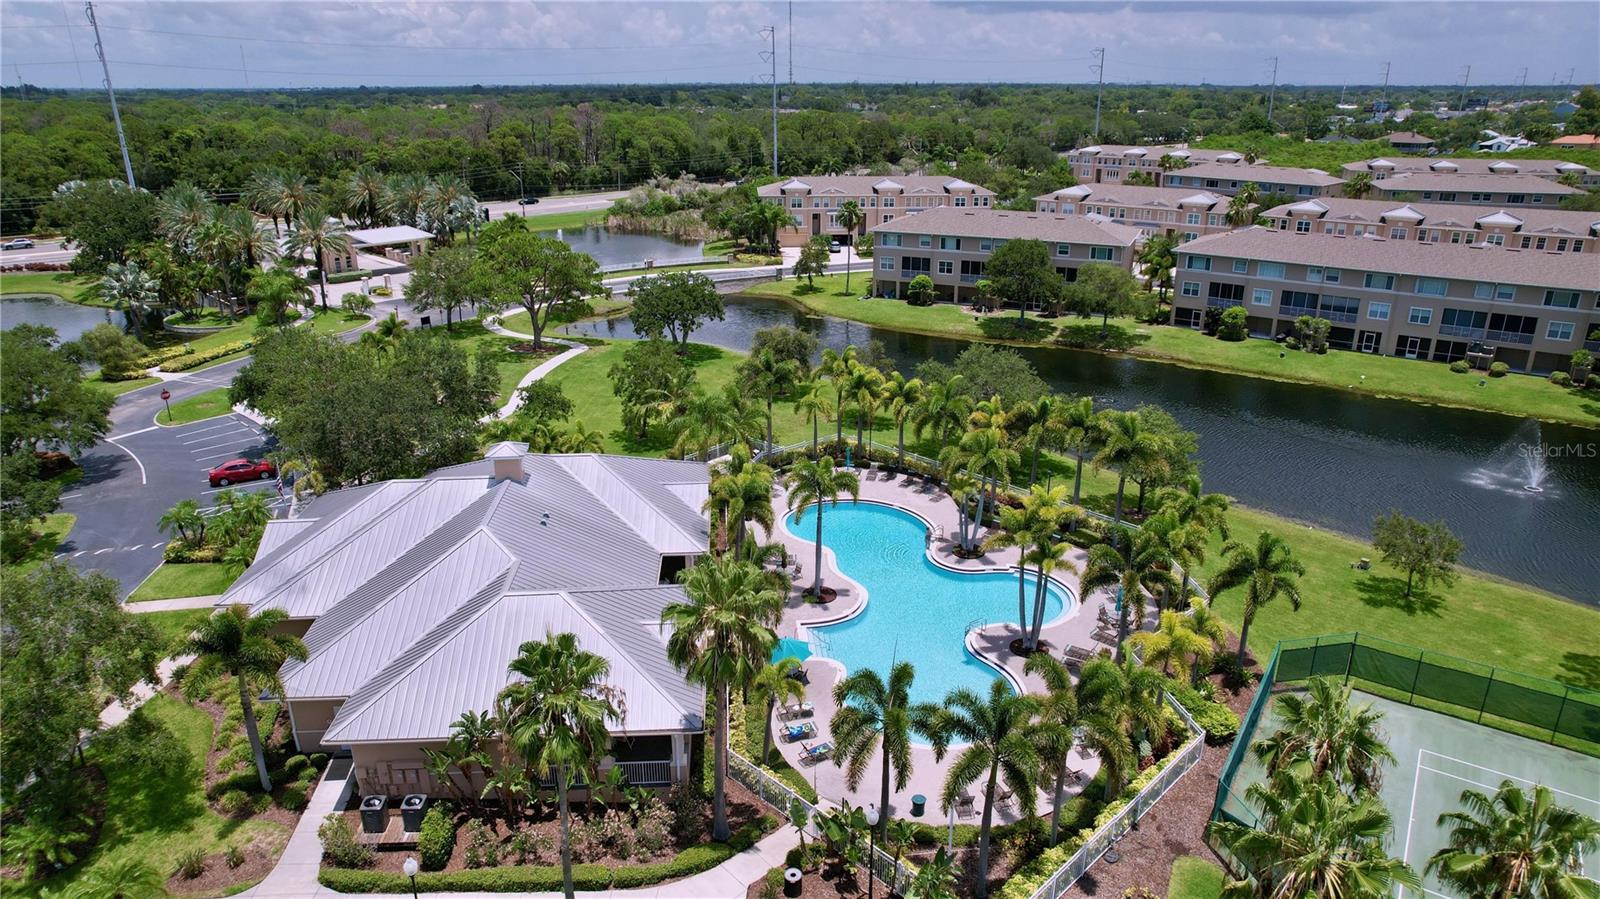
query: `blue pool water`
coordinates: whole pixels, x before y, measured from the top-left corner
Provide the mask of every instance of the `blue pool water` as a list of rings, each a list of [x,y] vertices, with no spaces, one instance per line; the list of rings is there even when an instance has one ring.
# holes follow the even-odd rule
[[[999,673],[967,652],[964,637],[971,626],[1017,619],[1017,582],[1015,573],[970,573],[950,571],[932,563],[925,555],[926,524],[908,512],[879,504],[843,502],[823,511],[823,544],[834,552],[839,568],[868,591],[866,611],[847,621],[813,629],[816,653],[836,660],[852,671],[871,667],[886,675],[894,659],[911,660],[916,672],[911,693],[912,702],[939,702],[951,690],[961,686],[986,694]],[[1071,606],[1072,596],[1053,582],[1047,586],[1045,621],[1050,622]],[[814,511],[808,510],[786,520],[790,532],[810,542],[815,536]],[[1033,580],[1029,576],[1026,595],[1031,615]]]

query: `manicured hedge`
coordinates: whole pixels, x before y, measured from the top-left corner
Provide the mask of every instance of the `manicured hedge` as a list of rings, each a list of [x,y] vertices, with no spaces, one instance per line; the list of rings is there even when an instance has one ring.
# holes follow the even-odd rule
[[[251,348],[253,341],[246,340],[224,344],[206,351],[190,353],[161,363],[160,370],[166,372],[177,372],[186,371],[223,357]]]
[[[372,271],[361,269],[363,270],[354,270],[328,275],[326,279],[329,284],[336,284],[353,282],[372,275]]]
[[[164,561],[176,564],[197,563],[215,563],[221,561],[227,549],[213,546],[204,546],[197,548],[193,548],[177,540],[169,541],[163,552]]]
[[[454,848],[456,832],[452,811],[446,804],[440,803],[432,806],[425,815],[421,824],[417,842],[420,864],[425,871],[438,871],[447,865]]]
[[[1238,733],[1240,726],[1239,716],[1225,705],[1206,699],[1198,690],[1179,680],[1169,679],[1167,690],[1184,708],[1207,735],[1207,741],[1213,745],[1230,742]]]

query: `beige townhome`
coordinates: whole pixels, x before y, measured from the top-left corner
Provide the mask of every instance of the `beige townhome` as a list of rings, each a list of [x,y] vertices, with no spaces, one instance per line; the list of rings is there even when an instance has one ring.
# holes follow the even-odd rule
[[[611,666],[608,681],[624,698],[625,716],[614,727],[610,759],[636,784],[666,784],[687,776],[692,743],[703,730],[704,694],[668,662],[660,619],[664,605],[685,598],[674,576],[707,550],[708,524],[700,509],[708,491],[704,464],[588,454],[531,455],[524,444],[501,443],[474,462],[435,471],[427,476],[337,490],[310,501],[295,517],[268,522],[256,561],[221,599],[220,606],[242,603],[254,612],[281,608],[308,648],[308,659],[286,663],[280,677],[296,743],[302,751],[351,752],[361,794],[449,793],[428,773],[422,749],[442,747],[463,712],[491,712],[521,643],[572,632],[583,649],[605,656]]]
[[[1113,222],[1138,228],[1144,236],[1167,235],[1186,242],[1202,235],[1232,229],[1227,216],[1230,198],[1220,194],[1183,188],[1136,186],[1113,184],[1080,184],[1034,198],[1035,211],[1051,214],[1100,216]]]
[[[1065,154],[1078,181],[1087,184],[1121,184],[1134,172],[1148,175],[1156,186],[1163,186],[1168,172],[1188,166],[1217,163],[1231,165],[1247,165],[1244,155],[1230,150],[1210,150],[1191,148],[1183,144],[1168,145],[1094,145],[1070,150]]]
[[[1163,183],[1167,186],[1207,190],[1231,196],[1239,192],[1246,183],[1253,183],[1262,194],[1280,194],[1299,197],[1315,197],[1339,194],[1344,180],[1316,169],[1260,165],[1242,166],[1224,163],[1212,163],[1197,165],[1170,172]]]
[[[1555,181],[1569,176],[1578,178],[1580,186],[1590,189],[1600,188],[1600,171],[1570,160],[1546,159],[1509,159],[1489,157],[1413,158],[1400,157],[1395,159],[1381,158],[1348,163],[1342,167],[1346,178],[1359,172],[1368,172],[1376,182],[1397,174],[1416,173],[1490,175],[1529,175]]]
[[[1379,199],[1484,206],[1543,207],[1558,207],[1564,197],[1582,194],[1586,191],[1533,175],[1519,174],[1448,174],[1428,172],[1411,172],[1392,175],[1372,182],[1370,195]]]
[[[880,224],[939,207],[972,208],[991,208],[995,196],[992,190],[952,177],[908,175],[882,176],[827,176],[797,178],[761,186],[757,193],[761,199],[781,205],[791,214],[791,224],[778,232],[781,246],[799,246],[818,234],[848,243]],[[838,223],[838,211],[844,202],[854,200],[864,214],[863,224],[852,235]]]
[[[905,285],[920,274],[930,276],[940,299],[960,302],[972,298],[991,254],[1009,240],[1033,239],[1043,242],[1050,251],[1057,272],[1067,281],[1075,281],[1080,267],[1094,261],[1132,270],[1135,246],[1143,237],[1137,228],[1081,216],[1050,215],[1034,212],[964,209],[945,207],[880,225],[872,229],[876,243],[874,294],[886,297],[904,297]]]
[[[1464,360],[1481,367],[1500,360],[1515,370],[1541,373],[1566,368],[1570,357],[1600,325],[1600,256],[1590,253],[1553,254],[1486,245],[1438,244],[1378,237],[1302,234],[1258,227],[1204,237],[1185,245],[1179,255],[1174,302],[1176,326],[1203,328],[1208,309],[1245,308],[1251,334],[1275,337],[1293,332],[1296,318],[1310,316],[1330,321],[1329,344],[1339,349],[1445,362]]]
[[[1372,235],[1394,240],[1411,240],[1427,243],[1466,244],[1480,243],[1546,253],[1600,253],[1600,213],[1562,210],[1545,207],[1506,209],[1464,207],[1458,204],[1418,203],[1326,197],[1279,205],[1262,214],[1272,227],[1297,234]]]

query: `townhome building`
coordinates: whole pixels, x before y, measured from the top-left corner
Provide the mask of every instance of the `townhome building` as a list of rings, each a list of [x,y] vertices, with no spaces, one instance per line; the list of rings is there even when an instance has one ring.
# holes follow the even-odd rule
[[[761,186],[757,193],[761,199],[782,205],[791,215],[791,224],[778,232],[781,246],[800,246],[814,236],[824,234],[845,244],[879,224],[942,206],[961,208],[990,208],[994,201],[994,191],[953,177],[907,175],[885,176],[827,176],[796,178]],[[838,211],[845,202],[854,200],[865,215],[863,224],[852,235],[838,223]]]
[[[1079,183],[1095,184],[1104,183],[1116,184],[1124,182],[1129,175],[1139,172],[1149,175],[1156,186],[1164,186],[1168,170],[1194,165],[1216,163],[1247,166],[1244,155],[1234,151],[1191,148],[1184,144],[1164,145],[1109,145],[1103,144],[1074,149],[1065,154]]]
[[[1499,360],[1515,370],[1542,373],[1565,368],[1572,353],[1600,334],[1600,257],[1590,253],[1551,254],[1490,245],[1436,244],[1371,236],[1303,235],[1261,226],[1203,237],[1184,246],[1179,255],[1174,298],[1174,325],[1201,329],[1208,309],[1245,308],[1253,336],[1280,336],[1293,332],[1295,320],[1306,315],[1330,321],[1329,345],[1338,349],[1444,362],[1466,360],[1480,368]]]
[[[1305,197],[1331,196],[1339,193],[1345,180],[1316,169],[1260,165],[1241,166],[1228,163],[1212,163],[1196,165],[1170,172],[1163,183],[1167,186],[1207,190],[1231,196],[1238,193],[1246,183],[1253,183],[1261,193]]]
[[[1220,194],[1183,188],[1139,186],[1112,184],[1080,184],[1034,197],[1035,211],[1050,214],[1100,216],[1116,223],[1138,228],[1145,236],[1166,235],[1184,241],[1231,228],[1228,217],[1229,198]]]
[[[1344,164],[1342,171],[1346,178],[1359,172],[1369,173],[1375,182],[1396,175],[1410,173],[1457,174],[1470,175],[1529,175],[1555,182],[1566,176],[1576,176],[1580,186],[1590,189],[1600,188],[1600,171],[1570,160],[1548,159],[1505,159],[1474,157],[1430,158],[1400,157],[1394,159],[1378,158]]]
[[[1600,253],[1600,213],[1542,207],[1506,209],[1464,207],[1458,204],[1398,203],[1393,201],[1324,197],[1279,205],[1261,214],[1274,228],[1298,234],[1325,234],[1343,236],[1379,236],[1391,240],[1412,240],[1426,243],[1467,244],[1479,243],[1547,253]]]
[[[1143,237],[1137,228],[1078,215],[1054,215],[1032,212],[944,207],[874,226],[875,252],[874,294],[887,297],[904,297],[905,285],[919,275],[930,276],[940,299],[958,302],[972,298],[991,255],[1009,240],[1029,239],[1042,241],[1049,249],[1057,271],[1068,283],[1075,280],[1082,265],[1098,261],[1132,270],[1135,247]]]
[[[1452,174],[1429,172],[1407,172],[1372,181],[1370,196],[1391,201],[1412,201],[1483,206],[1544,207],[1556,208],[1565,197],[1584,194],[1583,190],[1532,175],[1520,174]]]

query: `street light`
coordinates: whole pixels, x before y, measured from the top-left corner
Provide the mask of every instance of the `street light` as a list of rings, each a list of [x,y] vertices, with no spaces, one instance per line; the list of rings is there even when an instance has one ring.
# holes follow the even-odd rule
[[[418,861],[413,857],[408,856],[403,863],[403,871],[406,876],[410,878],[413,895],[413,899],[417,899],[416,877],[419,869]]]
[[[873,863],[875,859],[875,841],[876,829],[880,821],[880,811],[876,806],[869,804],[866,808],[866,819],[869,826],[869,851],[867,859],[868,889],[868,899],[872,899],[874,890]]]

